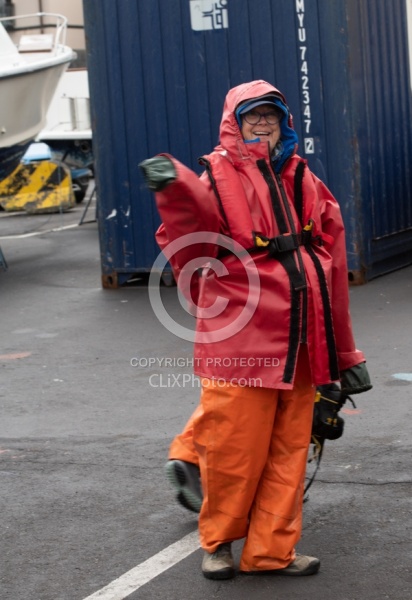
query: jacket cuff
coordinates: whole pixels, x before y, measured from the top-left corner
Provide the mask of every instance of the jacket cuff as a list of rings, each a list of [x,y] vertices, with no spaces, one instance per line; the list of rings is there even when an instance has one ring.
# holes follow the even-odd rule
[[[362,362],[366,362],[364,355],[361,351],[357,349],[351,352],[338,352],[338,357],[339,371],[341,372],[350,368]]]

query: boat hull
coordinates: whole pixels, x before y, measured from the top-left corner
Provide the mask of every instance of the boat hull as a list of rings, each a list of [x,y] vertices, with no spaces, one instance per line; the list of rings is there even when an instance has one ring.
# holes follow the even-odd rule
[[[0,182],[13,172],[20,162],[25,153],[30,145],[30,141],[21,144],[17,144],[10,147],[0,148]]]
[[[10,147],[34,139],[40,131],[44,128],[48,109],[58,83],[69,62],[67,62],[39,70],[1,77],[0,82],[0,148]]]

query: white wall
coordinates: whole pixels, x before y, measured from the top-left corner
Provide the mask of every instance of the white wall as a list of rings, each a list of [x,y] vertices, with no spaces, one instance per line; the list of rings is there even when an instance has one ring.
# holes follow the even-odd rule
[[[84,25],[83,14],[83,4],[82,0],[13,0],[15,7],[15,14],[18,15],[28,14],[42,11],[62,14],[68,19],[68,23],[74,25]],[[69,29],[67,32],[66,44],[75,49],[85,49],[85,43],[84,30],[80,29]]]

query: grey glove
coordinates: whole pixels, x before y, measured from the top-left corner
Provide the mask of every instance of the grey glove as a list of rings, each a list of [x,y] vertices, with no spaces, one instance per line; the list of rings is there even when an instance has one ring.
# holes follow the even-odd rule
[[[155,192],[160,191],[176,179],[176,171],[172,162],[170,159],[164,156],[157,156],[145,160],[138,164],[144,175],[147,186],[150,190]]]
[[[350,395],[365,392],[373,388],[372,386],[367,368],[365,362],[362,362],[340,373],[341,381],[341,390],[343,394]]]

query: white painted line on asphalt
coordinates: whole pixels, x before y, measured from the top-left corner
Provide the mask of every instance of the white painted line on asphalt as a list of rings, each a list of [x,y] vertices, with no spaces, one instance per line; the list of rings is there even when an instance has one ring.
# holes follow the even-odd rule
[[[123,600],[138,589],[197,550],[200,546],[199,541],[198,531],[196,530],[158,553],[113,581],[103,588],[83,600]]]
[[[406,381],[412,381],[412,373],[396,373],[392,376],[396,379]]]
[[[0,212],[0,219],[10,217],[22,216],[26,216],[27,214],[26,212],[22,211],[14,211],[12,212]]]
[[[13,235],[5,236],[0,236],[0,240],[6,240],[19,239],[42,235],[49,233],[62,231],[63,230],[70,229],[78,226],[77,222],[76,224],[72,224],[65,226],[54,228],[48,230],[31,232],[29,233]]]

